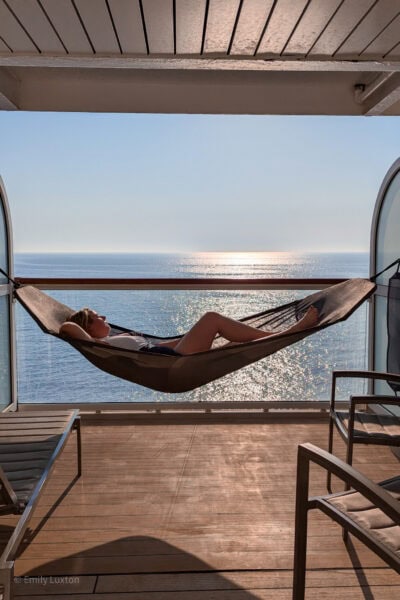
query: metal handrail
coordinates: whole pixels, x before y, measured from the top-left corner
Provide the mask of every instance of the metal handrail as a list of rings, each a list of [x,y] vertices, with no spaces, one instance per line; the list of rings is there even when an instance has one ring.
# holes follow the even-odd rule
[[[15,281],[21,285],[33,285],[38,288],[51,290],[62,289],[88,290],[93,289],[103,290],[108,289],[153,289],[157,290],[168,289],[191,289],[206,290],[210,289],[233,290],[253,289],[276,290],[281,289],[302,290],[323,289],[329,286],[340,283],[346,280],[337,278],[166,278],[48,278],[16,277]]]

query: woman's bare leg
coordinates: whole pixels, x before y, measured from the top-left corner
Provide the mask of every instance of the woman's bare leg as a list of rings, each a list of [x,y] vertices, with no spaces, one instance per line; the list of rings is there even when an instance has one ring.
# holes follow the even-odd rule
[[[215,312],[208,312],[200,318],[198,322],[193,326],[185,336],[176,343],[173,344],[174,349],[181,354],[191,354],[204,351],[210,349],[217,334],[221,336],[230,342],[239,343],[252,341],[273,335],[274,332],[263,331],[222,315]],[[300,321],[285,331],[285,333],[293,333],[311,327],[316,324],[318,317],[318,311],[312,306]]]

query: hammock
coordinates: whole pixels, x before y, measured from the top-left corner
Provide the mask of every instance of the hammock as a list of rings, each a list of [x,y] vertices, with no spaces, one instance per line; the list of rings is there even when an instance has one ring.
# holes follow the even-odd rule
[[[75,311],[32,286],[26,286],[15,289],[15,296],[41,328],[45,332],[68,342],[95,366],[113,375],[129,381],[161,392],[176,393],[187,392],[261,359],[320,330],[348,318],[375,290],[375,284],[365,279],[351,279],[310,295],[303,299],[252,315],[240,320],[246,324],[276,333],[273,337],[227,346],[225,340],[217,339],[211,350],[191,355],[177,356],[147,353],[115,347],[96,342],[66,338],[59,335],[59,327]],[[298,320],[312,304],[317,306],[319,314],[318,323],[313,327],[302,331],[289,334],[282,332]],[[166,338],[140,333],[152,343],[183,337]],[[111,335],[128,332],[127,328],[111,325]]]

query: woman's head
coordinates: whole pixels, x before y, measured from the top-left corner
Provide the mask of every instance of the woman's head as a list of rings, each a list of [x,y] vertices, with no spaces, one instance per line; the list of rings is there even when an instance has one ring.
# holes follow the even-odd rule
[[[95,338],[102,338],[108,336],[110,332],[110,326],[106,321],[106,317],[98,314],[97,312],[89,308],[85,307],[71,315],[68,320],[77,324],[90,335]]]

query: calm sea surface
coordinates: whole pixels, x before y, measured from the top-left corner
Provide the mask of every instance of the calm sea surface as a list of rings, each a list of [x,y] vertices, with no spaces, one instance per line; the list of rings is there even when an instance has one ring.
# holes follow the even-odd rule
[[[330,374],[333,368],[364,368],[366,364],[366,342],[367,312],[365,303],[347,322],[336,325],[255,364],[191,392],[178,395],[162,394],[115,378],[96,369],[69,345],[42,333],[36,324],[18,304],[17,311],[17,332],[18,390],[20,402],[50,403],[67,402],[157,402],[176,401],[315,400],[329,398]],[[286,278],[331,277],[335,278],[368,277],[368,253],[316,254],[267,253],[196,253],[192,254],[16,254],[14,274],[23,277],[191,277]],[[157,335],[166,336],[183,333],[207,310],[215,310],[232,317],[239,318],[311,293],[295,291],[137,291],[64,291],[50,292],[54,297],[74,308],[89,306],[106,315],[110,322]],[[341,392],[345,394],[364,391],[361,383],[346,383]]]

